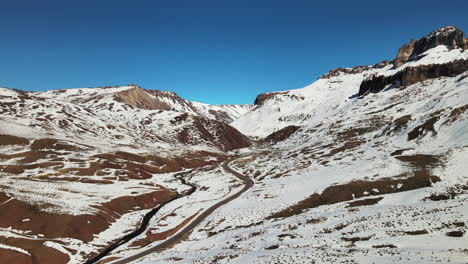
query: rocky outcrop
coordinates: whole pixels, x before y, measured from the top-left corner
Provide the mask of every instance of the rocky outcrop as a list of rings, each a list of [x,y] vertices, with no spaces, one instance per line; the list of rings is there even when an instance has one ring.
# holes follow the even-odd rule
[[[278,99],[279,99],[280,97],[287,98],[298,101],[306,99],[302,96],[300,96],[293,94],[289,93],[289,91],[283,91],[281,92],[274,92],[261,94],[257,96],[254,102],[254,105],[259,106],[259,105],[263,105],[265,102],[275,98]]]
[[[459,59],[445,64],[432,64],[413,67],[407,67],[393,75],[389,76],[376,75],[372,75],[362,82],[360,86],[359,93],[360,96],[370,92],[379,92],[387,86],[392,84],[396,87],[407,86],[426,80],[441,77],[452,77],[460,74],[468,70],[468,60]]]
[[[282,94],[286,94],[289,92],[271,92],[269,93],[265,93],[259,94],[256,98],[254,102],[254,105],[261,105],[266,101],[276,96],[277,95]]]
[[[321,79],[328,79],[334,77],[336,77],[343,73],[346,74],[356,74],[361,73],[365,71],[367,71],[371,69],[379,69],[384,67],[391,63],[390,61],[385,60],[381,62],[371,66],[367,66],[363,65],[352,67],[354,68],[338,68],[331,70],[326,74],[323,75],[318,78]]]
[[[445,45],[452,49],[456,48],[460,48],[465,49],[465,43],[464,32],[452,26],[448,26],[436,30],[430,33],[429,35],[418,40],[415,44],[413,54],[418,55],[426,51],[439,45]]]
[[[416,44],[417,40],[413,39],[414,40],[411,40],[410,44],[404,44],[398,51],[396,59],[394,61],[394,67],[397,68],[404,64],[406,62],[407,62],[413,53],[415,44]]]
[[[428,35],[418,40],[413,40],[408,44],[404,44],[398,51],[396,59],[394,61],[394,67],[397,68],[409,61],[418,59],[419,55],[430,49],[440,45],[444,45],[452,49],[459,48],[464,49],[468,48],[467,41],[464,37],[464,32],[452,26],[448,26],[436,30],[432,32]]]

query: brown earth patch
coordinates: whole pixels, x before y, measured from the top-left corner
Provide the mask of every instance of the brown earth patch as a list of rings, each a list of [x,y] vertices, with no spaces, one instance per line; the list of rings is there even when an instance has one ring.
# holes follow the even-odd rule
[[[0,237],[0,243],[23,249],[30,253],[32,255],[30,256],[22,254],[24,256],[17,256],[18,258],[11,262],[6,261],[12,256],[8,253],[4,254],[0,250],[0,263],[11,263],[18,264],[16,263],[33,264],[41,264],[45,263],[62,264],[68,263],[69,259],[68,255],[65,254],[55,249],[48,247],[44,245],[44,241],[38,240],[34,240],[19,238],[12,238]],[[9,251],[12,252],[17,252],[15,251]]]
[[[413,155],[409,155],[395,156],[395,158],[401,161],[405,162],[410,163],[413,167],[423,169],[429,169],[443,164],[441,159],[440,156],[433,155],[419,154],[415,154]]]
[[[61,141],[57,139],[47,138],[44,138],[40,139],[36,139],[30,146],[31,150],[44,150],[48,149],[55,150],[60,150],[77,152],[85,150],[85,148],[79,147],[75,145],[70,144],[65,141]],[[86,148],[90,148],[87,145]]]
[[[291,125],[283,128],[277,131],[272,133],[266,137],[263,141],[263,142],[268,143],[278,143],[278,142],[286,140],[288,138],[298,130],[300,129],[300,126],[295,126]]]
[[[49,168],[53,167],[57,169],[61,168],[65,165],[64,164],[60,162],[44,162],[40,163],[23,165],[0,165],[0,171],[7,173],[14,174],[18,175],[23,173],[26,170],[40,168]]]
[[[31,256],[25,254],[20,252],[6,249],[0,248],[0,263],[24,264],[33,264],[33,260]]]
[[[124,152],[120,151],[115,153],[103,153],[92,156],[99,159],[90,163],[89,167],[85,168],[69,168],[58,171],[58,175],[73,173],[78,176],[91,176],[97,174],[107,175],[103,170],[110,168],[117,169],[116,174],[118,176],[131,179],[146,179],[151,177],[151,174],[155,174],[180,171],[186,168],[196,168],[216,164],[227,158],[223,155],[204,151],[189,153],[183,156],[179,156],[167,158],[160,157],[156,155],[147,155]]]
[[[453,109],[446,120],[444,121],[443,125],[449,125],[461,119],[461,117],[468,109],[468,104],[457,108],[455,108]]]
[[[29,230],[35,234],[43,234],[45,238],[62,238],[64,237],[75,238],[85,242],[89,242],[93,239],[93,235],[103,231],[114,221],[124,214],[136,210],[135,208],[148,209],[166,201],[176,194],[166,188],[161,190],[152,192],[137,196],[127,196],[116,198],[97,207],[102,211],[95,214],[69,215],[54,213],[50,213],[42,210],[41,206],[28,204],[28,203],[14,199],[0,206],[0,227],[6,228],[11,227],[20,230]],[[24,223],[22,219],[32,219]]]
[[[411,115],[406,115],[404,116],[399,117],[395,119],[394,119],[390,125],[386,127],[378,137],[383,136],[388,136],[396,134],[402,131],[407,128],[408,124],[412,119]]]
[[[426,136],[430,131],[432,136],[436,136],[437,134],[436,129],[435,131],[434,125],[440,118],[440,116],[433,116],[422,124],[416,127],[411,131],[408,134],[408,138],[407,136],[408,141],[414,140],[415,139],[419,139],[425,136]]]
[[[464,233],[465,232],[461,231],[457,230],[458,231],[450,231],[446,233],[446,236],[453,237],[463,237]]]
[[[419,235],[428,234],[428,231],[426,230],[418,230],[414,231],[404,231],[405,234],[410,235]]]
[[[13,145],[25,145],[29,144],[29,140],[25,138],[9,135],[0,135],[0,146]]]
[[[368,196],[407,191],[432,186],[433,182],[441,181],[438,177],[429,174],[422,171],[416,171],[413,176],[405,178],[386,178],[375,181],[365,181],[359,180],[350,182],[345,184],[335,185],[328,187],[320,194],[315,193],[296,204],[282,210],[267,217],[267,219],[271,219],[287,217],[302,213],[305,209],[314,208],[323,205],[333,204],[358,198]]]
[[[380,245],[373,245],[372,247],[377,249],[384,248],[397,248],[397,246],[390,244],[384,244]]]
[[[345,142],[342,146],[335,148],[331,149],[329,153],[324,155],[321,156],[323,157],[330,157],[342,152],[344,152],[351,149],[354,149],[365,143],[365,141],[361,140],[354,140],[356,141],[351,141]]]
[[[0,159],[4,159],[23,158],[19,160],[18,159],[18,163],[30,163],[38,161],[38,160],[47,158],[52,157],[56,157],[54,156],[61,154],[53,151],[27,151],[25,152],[18,153],[12,154],[4,154],[0,153]]]

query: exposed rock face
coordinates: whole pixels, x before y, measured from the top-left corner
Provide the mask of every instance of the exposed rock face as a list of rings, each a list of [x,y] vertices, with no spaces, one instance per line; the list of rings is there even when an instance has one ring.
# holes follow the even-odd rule
[[[295,100],[299,101],[304,100],[304,97],[289,93],[289,91],[284,91],[280,92],[274,92],[261,94],[257,96],[255,100],[254,105],[258,106],[262,105],[267,101],[271,100],[275,98],[279,100],[280,97],[286,97]]]
[[[436,30],[432,32],[428,35],[418,40],[413,40],[408,44],[404,44],[398,51],[397,56],[394,62],[394,67],[397,68],[403,64],[410,60],[416,60],[418,56],[426,51],[439,45],[445,45],[450,48],[453,49],[457,48],[466,49],[468,48],[467,41],[464,37],[464,32],[452,26],[448,26]]]
[[[414,40],[411,40],[410,44],[404,44],[398,51],[397,56],[394,62],[394,67],[397,68],[399,67],[406,62],[407,62],[413,53],[415,44],[417,40],[413,39]]]
[[[464,32],[452,26],[448,26],[436,30],[432,32],[427,36],[418,40],[415,44],[413,54],[418,55],[426,51],[439,45],[445,45],[452,49],[457,48],[465,48],[464,41]]]
[[[388,85],[395,85],[395,87],[406,86],[429,79],[441,77],[450,77],[458,75],[468,70],[468,60],[460,60],[462,59],[443,64],[437,64],[423,65],[415,67],[408,67],[390,76],[378,76],[372,75],[361,83],[359,91],[359,95],[362,95],[368,92],[378,92],[385,88]]]

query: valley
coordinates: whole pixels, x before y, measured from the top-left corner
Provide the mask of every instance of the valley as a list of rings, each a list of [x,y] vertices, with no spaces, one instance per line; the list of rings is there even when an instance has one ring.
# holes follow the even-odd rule
[[[395,59],[366,66],[333,69],[305,88],[259,94],[252,105],[210,105],[186,100],[171,92],[145,89],[133,84],[123,86],[67,89],[32,92],[0,87],[0,263],[36,264],[49,263],[141,263],[466,263],[468,259],[468,90],[468,41],[460,29],[449,26],[434,31],[401,47]]]

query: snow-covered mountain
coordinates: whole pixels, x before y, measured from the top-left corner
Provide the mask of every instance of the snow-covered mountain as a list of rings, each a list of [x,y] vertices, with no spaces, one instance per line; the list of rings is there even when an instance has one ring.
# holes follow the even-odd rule
[[[167,150],[172,148],[183,149],[195,147],[209,149],[229,150],[250,145],[249,140],[226,123],[242,115],[249,109],[250,105],[210,105],[190,102],[179,97],[175,93],[152,90],[145,90],[135,86],[54,90],[42,92],[24,92],[0,87],[0,94],[3,107],[0,133],[11,134],[32,138],[49,137],[72,140],[80,143],[98,146],[114,147],[118,145],[136,149],[146,148]]]
[[[134,86],[58,90],[35,93],[0,88],[0,263],[82,263],[106,251],[101,263],[267,263],[467,263],[468,189],[468,50],[468,42],[461,30],[453,27],[444,27],[400,47],[395,59],[368,66],[333,69],[306,88],[262,94],[256,98],[254,106],[213,106],[185,100],[170,92],[147,90]],[[154,209],[158,209],[141,232],[124,243],[121,237],[133,233]]]
[[[453,27],[446,27],[433,32],[417,41],[412,41],[414,50],[408,51],[409,55],[404,64],[395,67],[404,60],[399,53],[395,60],[381,62],[371,66],[359,66],[352,68],[341,68],[335,69],[324,75],[311,85],[301,89],[269,93],[259,95],[255,101],[256,106],[252,111],[236,120],[232,125],[246,135],[260,138],[265,137],[271,133],[290,125],[317,124],[335,116],[339,113],[347,110],[358,101],[354,99],[361,95],[360,86],[363,81],[380,76],[396,76],[392,83],[379,84],[373,83],[369,86],[381,85],[378,90],[400,86],[404,87],[414,83],[441,77],[452,77],[465,71],[468,58],[466,39],[463,38],[463,32]],[[440,40],[440,36],[453,36],[457,40],[462,32],[460,41],[456,42],[446,39]],[[397,84],[410,78],[415,78],[408,83]],[[400,76],[403,72],[407,76]],[[449,69],[455,70],[451,73]]]

